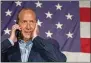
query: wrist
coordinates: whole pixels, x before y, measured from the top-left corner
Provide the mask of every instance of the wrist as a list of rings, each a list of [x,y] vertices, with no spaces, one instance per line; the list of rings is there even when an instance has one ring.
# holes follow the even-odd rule
[[[12,37],[12,35],[9,39],[13,41],[13,43],[17,41],[17,39]]]
[[[8,38],[14,42],[14,39],[12,37]]]
[[[14,43],[9,37],[8,39],[12,45],[13,47]]]

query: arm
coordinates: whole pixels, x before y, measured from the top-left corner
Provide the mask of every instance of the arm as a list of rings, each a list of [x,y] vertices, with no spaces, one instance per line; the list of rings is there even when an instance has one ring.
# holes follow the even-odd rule
[[[12,29],[11,34],[9,38],[10,39],[7,39],[2,42],[1,43],[1,61],[3,62],[7,61],[8,63],[7,56],[8,49],[12,47],[12,45],[13,47],[16,41],[17,43],[17,37],[15,35],[16,28],[17,29],[21,30],[20,29],[20,28],[18,24],[16,24],[12,26]]]
[[[38,36],[33,40],[33,42],[35,46],[44,58],[51,62],[59,62],[57,61],[61,62],[65,62],[66,60],[66,56],[59,51],[59,49],[57,49],[57,48],[53,46],[51,42],[42,38]]]
[[[8,62],[7,56],[6,52],[7,54],[8,48],[10,48],[12,45],[8,39],[7,39],[2,42],[1,43],[1,62]]]
[[[2,42],[1,43],[1,52],[3,53],[7,52],[8,48],[10,48],[12,46],[11,42],[7,39]]]

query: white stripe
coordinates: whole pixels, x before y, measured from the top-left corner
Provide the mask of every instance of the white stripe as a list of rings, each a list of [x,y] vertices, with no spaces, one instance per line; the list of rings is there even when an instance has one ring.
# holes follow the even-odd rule
[[[80,22],[80,37],[83,38],[91,38],[90,33],[90,26],[91,22]]]
[[[66,51],[62,52],[65,54],[67,58],[67,62],[90,62],[90,53],[86,53],[78,52],[64,52]]]
[[[90,8],[90,1],[79,1],[79,6],[82,7]]]

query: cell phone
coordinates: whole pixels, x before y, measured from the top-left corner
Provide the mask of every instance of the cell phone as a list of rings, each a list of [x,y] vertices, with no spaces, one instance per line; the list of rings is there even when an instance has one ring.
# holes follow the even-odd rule
[[[17,28],[15,34],[18,40],[21,39],[22,39],[21,31],[18,29]]]
[[[22,39],[22,35],[20,30],[18,29],[16,29],[15,34],[18,40]],[[18,24],[18,21],[16,21],[16,24]]]

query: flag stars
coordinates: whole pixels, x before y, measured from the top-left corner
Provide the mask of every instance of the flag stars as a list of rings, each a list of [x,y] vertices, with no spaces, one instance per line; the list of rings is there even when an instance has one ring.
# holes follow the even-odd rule
[[[68,15],[64,15],[67,17],[67,21],[68,19],[72,20],[73,14],[72,16],[69,12]]]
[[[52,38],[53,33],[52,32],[51,33],[49,29],[48,32],[45,32],[47,36],[47,37]]]
[[[16,6],[21,6],[21,3],[23,2],[18,1],[14,3],[16,3]]]
[[[58,3],[58,4],[54,6],[56,6],[56,10],[61,10],[62,6]]]
[[[70,33],[66,34],[68,38],[73,38],[72,34],[73,36],[73,33],[69,32]]]
[[[41,28],[41,24],[44,22],[42,22],[38,19],[37,23]]]
[[[62,29],[63,24],[59,24],[61,23],[59,21],[58,24],[54,24],[57,26],[57,29]]]
[[[5,34],[9,34],[10,36],[10,31],[12,31],[7,28],[8,29],[4,30]]]
[[[42,5],[42,2],[41,4],[38,0],[38,2],[34,4],[36,4],[36,7],[40,7],[41,9]]]
[[[52,18],[52,16],[53,14],[48,11],[49,12],[44,14],[46,14],[46,18]]]
[[[6,14],[6,16],[11,16],[12,11],[10,11],[9,9],[5,12]]]

